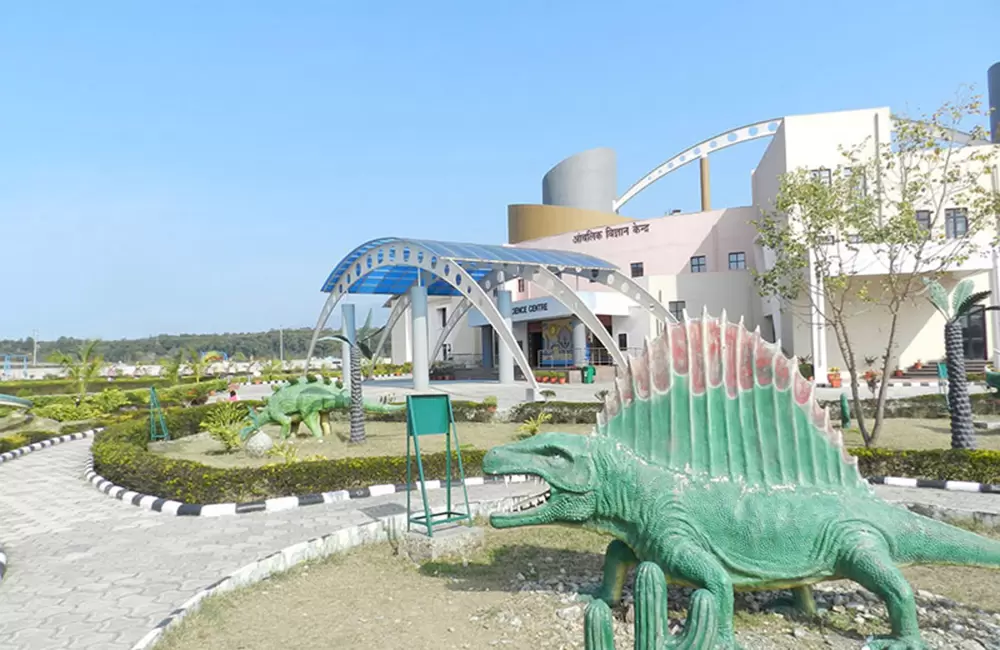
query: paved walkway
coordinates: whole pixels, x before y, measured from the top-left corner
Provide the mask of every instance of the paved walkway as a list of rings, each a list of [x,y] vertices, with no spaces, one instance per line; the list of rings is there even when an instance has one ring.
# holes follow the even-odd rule
[[[9,557],[9,571],[0,586],[0,646],[5,650],[127,650],[191,595],[247,563],[298,542],[402,511],[406,495],[394,495],[274,512],[215,518],[177,517],[138,508],[101,494],[81,478],[89,452],[90,440],[66,443],[0,466],[0,539]],[[1000,513],[1000,497],[993,495],[880,487],[877,492],[892,500],[934,504]],[[517,484],[470,487],[471,500],[519,496],[538,490],[538,486]]]
[[[528,383],[520,381],[508,386],[495,381],[456,381],[430,381],[430,391],[449,395],[454,399],[480,401],[488,396],[497,397],[499,409],[507,409],[524,401]],[[596,401],[595,393],[601,390],[613,390],[613,382],[601,382],[593,384],[540,384],[540,388],[555,391],[555,401]],[[413,392],[411,379],[405,378],[368,380],[364,382],[364,394],[367,399],[376,400],[384,395],[392,395],[400,401]],[[939,393],[938,387],[905,386],[891,386],[889,392],[891,398],[902,398]],[[275,392],[269,384],[242,386],[237,393],[241,399],[260,399]],[[844,392],[850,393],[847,387],[838,389],[818,387],[816,393],[820,400],[836,400]],[[969,387],[971,394],[986,391],[984,386],[974,385]],[[873,397],[865,384],[860,387],[862,398]],[[225,394],[214,398],[219,400],[226,399]]]
[[[274,512],[214,518],[170,516],[132,506],[102,494],[81,478],[91,444],[89,440],[66,443],[0,466],[0,540],[8,556],[8,572],[0,587],[0,646],[5,650],[127,650],[161,620],[201,589],[250,562],[298,542],[403,511],[405,495],[394,495]],[[470,486],[470,501],[516,496],[540,490],[536,484]]]

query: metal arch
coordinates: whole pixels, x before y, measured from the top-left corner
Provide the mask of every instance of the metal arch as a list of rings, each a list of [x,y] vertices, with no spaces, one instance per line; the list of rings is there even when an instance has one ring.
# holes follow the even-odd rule
[[[664,307],[660,301],[639,284],[619,271],[594,271],[583,269],[568,268],[559,270],[563,273],[568,273],[585,279],[597,281],[608,286],[620,294],[632,300],[656,318],[665,324],[676,323],[677,319]],[[506,268],[493,271],[479,283],[487,290],[498,287],[505,282],[523,277],[528,273],[525,267],[518,266],[512,269]]]
[[[614,362],[623,372],[627,371],[627,362],[614,340],[597,317],[583,301],[578,297],[573,289],[554,273],[545,268],[537,267],[529,271],[529,279],[540,286],[551,294],[564,305],[591,330],[594,335],[604,346]]]
[[[703,156],[735,145],[765,137],[773,136],[783,122],[783,118],[773,118],[731,129],[689,147],[655,168],[641,179],[632,185],[622,196],[615,200],[612,207],[614,212],[618,212],[622,206],[652,184],[664,176]],[[775,125],[773,131],[768,127]]]
[[[669,324],[678,322],[676,318],[648,291],[632,279],[618,271],[609,272],[601,271],[594,279],[599,281],[637,303],[665,324]]]
[[[463,296],[458,308],[453,311],[433,348],[430,358],[432,361],[437,358],[440,351],[448,337],[468,311],[472,308],[472,303]]]
[[[410,303],[409,293],[401,295],[393,306],[386,324],[383,329],[372,355],[373,360],[378,358],[393,328],[400,317],[404,314]],[[373,377],[375,370],[375,363],[370,364],[369,378]]]
[[[434,252],[415,242],[407,241],[412,253],[404,264],[419,269],[443,280],[471,302],[489,322],[511,352],[514,359],[532,388],[537,393],[539,386],[526,357],[496,306],[487,293],[468,272],[455,261],[447,257],[438,257]],[[349,292],[350,286],[361,280],[370,273],[386,266],[400,266],[401,259],[390,258],[389,249],[399,247],[399,240],[394,241],[370,248],[373,261],[371,268],[364,268],[360,276],[347,273],[347,280],[342,282],[335,278],[328,298],[322,310],[307,353],[306,370],[309,366],[319,334],[339,300]]]

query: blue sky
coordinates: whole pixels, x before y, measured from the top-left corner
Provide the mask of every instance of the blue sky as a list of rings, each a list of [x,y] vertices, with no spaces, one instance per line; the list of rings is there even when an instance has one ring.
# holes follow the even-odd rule
[[[890,105],[896,110],[934,109],[966,83],[985,94],[985,71],[1000,55],[990,34],[1000,17],[997,0],[966,0],[958,13],[933,21],[943,5],[929,0],[839,0],[835,3],[709,1],[701,3],[553,1],[466,2],[177,0],[172,2],[24,0],[6,3],[0,26],[0,221],[6,282],[0,338],[76,336],[114,338],[185,332],[242,331],[313,325],[325,296],[317,289],[335,264],[356,245],[378,236],[407,236],[490,243],[506,241],[506,204],[541,202],[541,176],[564,157],[598,145],[618,150],[620,189],[693,141],[748,122],[790,114]],[[749,174],[766,144],[757,142],[713,155],[713,205],[740,205],[749,202]],[[691,165],[638,196],[622,212],[635,217],[655,216],[671,208],[698,209],[697,168]]]

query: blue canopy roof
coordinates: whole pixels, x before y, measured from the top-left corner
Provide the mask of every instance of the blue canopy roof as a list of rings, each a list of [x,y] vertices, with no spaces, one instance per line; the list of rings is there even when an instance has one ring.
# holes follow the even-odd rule
[[[352,282],[348,292],[358,294],[402,295],[417,281],[418,268],[412,265],[410,254],[421,255],[425,250],[440,261],[458,264],[478,282],[487,276],[498,264],[523,264],[592,270],[616,270],[616,266],[599,258],[581,253],[564,251],[398,238],[379,238],[361,245],[345,257],[333,270],[322,287],[323,292],[331,292],[349,275]],[[372,250],[396,243],[389,253],[390,259],[396,258],[401,263],[372,269],[375,261],[367,257]],[[427,288],[429,295],[461,295],[451,285],[436,278]],[[415,254],[412,249],[422,250]]]

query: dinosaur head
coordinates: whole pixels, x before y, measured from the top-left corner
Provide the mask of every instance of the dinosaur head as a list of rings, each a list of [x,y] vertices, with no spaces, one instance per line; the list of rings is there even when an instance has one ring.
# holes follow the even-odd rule
[[[240,439],[245,441],[250,434],[260,429],[261,424],[258,413],[252,408],[250,408],[247,416],[251,423],[240,430]]]
[[[534,436],[525,440],[493,448],[483,457],[482,466],[485,474],[498,475],[528,474],[542,478],[549,484],[550,490],[540,505],[512,513],[491,515],[491,525],[498,528],[557,523],[579,523],[591,518],[595,514],[599,484],[599,475],[593,447],[598,439],[584,435],[552,432]]]

